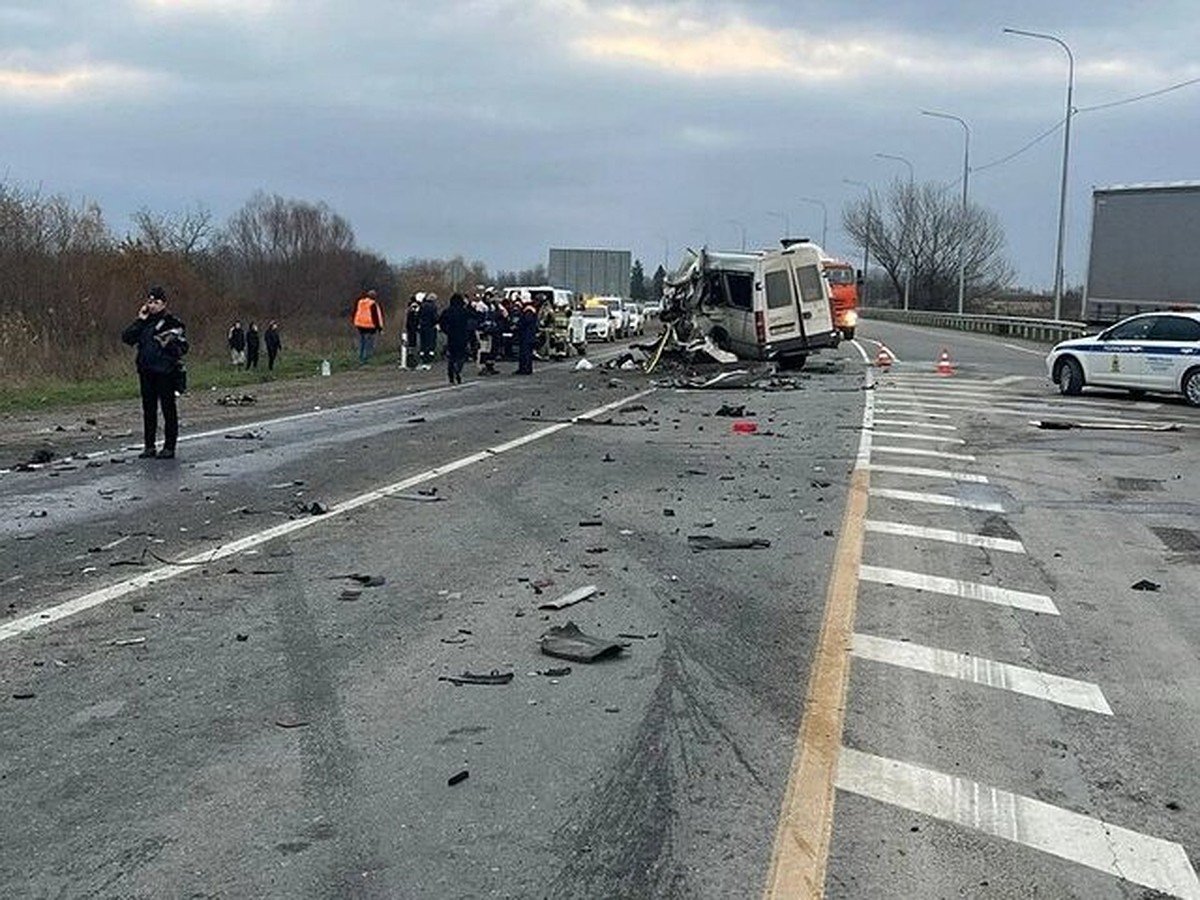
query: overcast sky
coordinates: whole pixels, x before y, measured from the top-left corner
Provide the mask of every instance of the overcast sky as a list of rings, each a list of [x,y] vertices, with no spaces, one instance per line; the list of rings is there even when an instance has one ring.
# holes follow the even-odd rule
[[[826,204],[830,250],[856,258],[840,229],[842,205],[864,193],[845,178],[882,188],[909,169],[876,153],[906,157],[918,182],[937,181],[960,190],[965,132],[957,122],[920,115],[922,108],[959,116],[970,125],[970,198],[999,215],[1020,285],[1043,289],[1052,285],[1062,151],[1061,129],[1006,163],[996,164],[1063,120],[1067,79],[1066,53],[1053,42],[1003,34],[1003,26],[1056,34],[1071,47],[1076,62],[1066,261],[1068,283],[1083,281],[1092,185],[1200,179],[1200,84],[1105,109],[1090,109],[1200,78],[1200,11],[1196,0],[895,0],[891,2],[507,0],[0,0],[0,173],[9,184],[98,201],[115,231],[125,233],[137,208],[172,214],[203,204],[221,223],[257,190],[329,205],[351,222],[360,245],[393,259],[463,255],[499,270],[545,263],[549,246],[628,248],[650,269],[688,244],[732,247],[773,243],[788,221],[793,235],[822,236],[821,202]]]

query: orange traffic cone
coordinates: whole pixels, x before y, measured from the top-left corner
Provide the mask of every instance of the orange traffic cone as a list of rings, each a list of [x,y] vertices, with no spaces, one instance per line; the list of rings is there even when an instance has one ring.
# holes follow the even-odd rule
[[[943,347],[936,365],[936,371],[939,376],[950,376],[954,374],[954,370],[947,347]]]
[[[876,367],[885,368],[890,367],[894,359],[892,353],[886,346],[881,344],[875,362]]]

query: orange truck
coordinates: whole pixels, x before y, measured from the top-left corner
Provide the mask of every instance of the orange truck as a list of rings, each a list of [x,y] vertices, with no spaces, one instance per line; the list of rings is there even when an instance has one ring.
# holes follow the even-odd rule
[[[858,315],[859,286],[862,280],[860,275],[851,264],[839,259],[823,257],[821,261],[822,270],[829,287],[835,329],[840,331],[845,339],[849,340],[854,338]]]

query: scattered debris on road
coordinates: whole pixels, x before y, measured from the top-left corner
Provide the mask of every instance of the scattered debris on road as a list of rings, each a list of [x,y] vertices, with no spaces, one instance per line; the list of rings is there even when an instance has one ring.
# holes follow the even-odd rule
[[[147,639],[144,637],[135,637],[137,638],[117,639],[111,640],[107,643],[111,646],[115,646],[119,647],[140,645],[145,644]]]
[[[512,672],[502,672],[494,669],[489,673],[472,673],[465,670],[461,676],[439,676],[437,680],[449,682],[457,686],[464,685],[502,685],[510,683],[514,677]]]
[[[690,547],[696,552],[708,550],[747,549],[765,549],[771,546],[770,540],[763,538],[723,538],[712,535],[688,535],[687,540]]]
[[[222,406],[244,406],[251,405],[257,402],[255,396],[248,394],[235,395],[233,394],[227,394],[215,399],[216,404]]]
[[[1071,430],[1075,429],[1168,432],[1180,431],[1183,427],[1177,423],[1120,422],[1081,421],[1045,419],[1047,420],[1033,420],[1029,423],[1036,428],[1047,430]]]
[[[448,778],[447,782],[448,786],[454,786],[469,778],[469,770],[461,770]]]
[[[263,440],[264,436],[262,433],[251,431],[236,433],[226,433],[224,436],[225,439],[234,440]]]
[[[1146,579],[1142,579],[1131,585],[1131,590],[1142,591],[1155,592],[1159,590],[1161,586],[1157,583]]]
[[[540,643],[541,652],[546,655],[589,664],[599,659],[620,654],[626,645],[619,642],[586,634],[580,630],[574,622],[569,622],[564,625],[551,627],[542,637]]]
[[[589,598],[596,593],[598,589],[596,585],[586,585],[561,596],[555,599],[543,603],[539,605],[538,609],[561,609]]]

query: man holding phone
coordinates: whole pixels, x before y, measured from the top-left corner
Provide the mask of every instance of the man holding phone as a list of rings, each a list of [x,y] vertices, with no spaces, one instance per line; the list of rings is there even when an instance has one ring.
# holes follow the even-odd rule
[[[150,289],[137,317],[122,333],[122,342],[137,348],[136,365],[139,377],[143,412],[144,448],[140,458],[174,459],[178,433],[178,416],[176,398],[177,377],[182,365],[181,359],[189,350],[183,322],[167,310],[166,294],[163,288],[156,286]],[[163,414],[164,443],[156,453],[157,413],[160,406]]]

